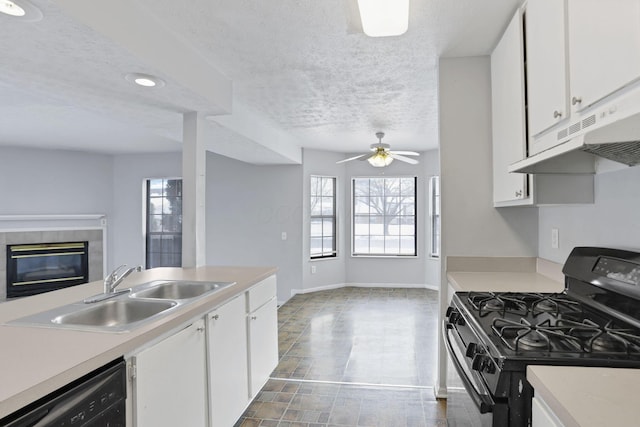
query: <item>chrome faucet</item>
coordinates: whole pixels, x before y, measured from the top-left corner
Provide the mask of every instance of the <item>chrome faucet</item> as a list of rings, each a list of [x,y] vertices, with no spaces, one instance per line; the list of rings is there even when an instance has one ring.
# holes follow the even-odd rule
[[[135,271],[139,272],[143,269],[141,265],[128,269],[121,274],[119,273],[128,266],[124,264],[118,267],[112,272],[104,279],[104,294],[111,294],[115,293],[115,288],[130,274]]]
[[[134,271],[141,272],[143,267],[140,265],[136,267],[130,268],[121,273],[128,265],[123,264],[110,273],[104,280],[104,293],[90,297],[84,300],[84,303],[92,303],[101,301],[125,293],[130,292],[130,289],[121,290],[116,292],[115,288],[120,285],[123,280]]]

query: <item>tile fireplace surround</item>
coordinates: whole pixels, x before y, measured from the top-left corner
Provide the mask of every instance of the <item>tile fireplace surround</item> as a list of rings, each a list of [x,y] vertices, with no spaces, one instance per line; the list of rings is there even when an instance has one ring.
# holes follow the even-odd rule
[[[26,220],[21,222],[30,225],[37,225],[37,229],[15,226],[16,217],[12,217],[10,221],[3,221],[4,218],[0,216],[0,302],[6,301],[6,245],[16,244],[53,243],[59,242],[89,241],[89,282],[103,279],[104,259],[104,242],[105,230],[104,226],[93,227],[85,221],[79,221],[77,228],[68,224],[68,218],[61,222],[59,218],[52,217],[48,220],[44,218],[36,223],[29,221],[33,218],[25,216]],[[61,224],[65,228],[58,228]]]

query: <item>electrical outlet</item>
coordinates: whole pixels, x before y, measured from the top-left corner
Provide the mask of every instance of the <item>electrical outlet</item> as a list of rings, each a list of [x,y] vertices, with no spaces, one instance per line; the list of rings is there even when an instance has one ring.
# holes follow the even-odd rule
[[[281,235],[281,240],[285,241],[286,239],[287,241],[287,234],[286,232],[282,232]]]
[[[559,247],[559,230],[556,228],[552,228],[551,233],[551,245],[552,249],[558,249]]]
[[[317,270],[315,265],[312,265],[311,268],[311,274],[315,274]]]

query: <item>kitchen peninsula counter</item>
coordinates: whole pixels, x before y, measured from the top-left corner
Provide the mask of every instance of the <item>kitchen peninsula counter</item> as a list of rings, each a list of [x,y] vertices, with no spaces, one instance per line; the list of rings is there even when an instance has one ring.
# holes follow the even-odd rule
[[[2,345],[0,356],[0,419],[115,359],[127,354],[168,332],[204,314],[270,276],[276,274],[276,269],[269,267],[208,267],[190,268],[159,268],[132,274],[120,285],[122,289],[155,280],[178,280],[236,282],[234,286],[228,286],[213,294],[197,300],[129,332],[118,333],[110,332],[93,332],[51,328],[5,325],[9,321],[63,305],[80,301],[103,291],[103,283],[99,281],[34,296],[0,303],[0,341]]]
[[[539,366],[527,366],[527,379],[534,388],[536,397],[541,397],[565,427],[635,426],[640,422],[640,406],[638,402],[640,395],[640,369],[583,367]]]

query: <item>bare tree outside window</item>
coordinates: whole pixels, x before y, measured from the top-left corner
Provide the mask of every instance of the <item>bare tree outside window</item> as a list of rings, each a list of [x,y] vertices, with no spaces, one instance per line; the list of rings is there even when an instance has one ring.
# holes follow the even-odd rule
[[[353,237],[352,252],[354,256],[363,255],[388,256],[417,256],[416,191],[417,177],[379,177],[374,178],[353,178]]]

